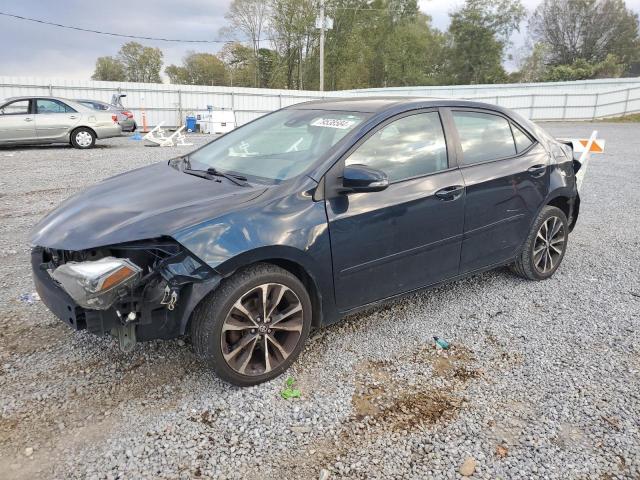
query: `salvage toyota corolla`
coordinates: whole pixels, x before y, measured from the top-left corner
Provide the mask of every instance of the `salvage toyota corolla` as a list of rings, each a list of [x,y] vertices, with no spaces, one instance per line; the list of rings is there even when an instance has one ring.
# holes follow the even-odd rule
[[[475,102],[387,98],[364,98],[312,102],[289,107],[262,117],[215,140],[188,155],[112,177],[71,198],[49,214],[31,232],[34,283],[44,303],[72,328],[118,336],[121,348],[129,351],[137,341],[190,335],[195,350],[223,380],[248,386],[271,379],[285,370],[299,354],[311,329],[332,323],[351,312],[406,293],[503,265],[512,265],[516,272],[531,280],[550,278],[562,261],[579,208],[572,151],[528,121],[505,109]]]

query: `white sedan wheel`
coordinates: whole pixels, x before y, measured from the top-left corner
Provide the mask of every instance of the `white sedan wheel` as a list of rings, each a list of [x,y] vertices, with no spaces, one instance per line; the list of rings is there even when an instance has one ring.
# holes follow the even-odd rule
[[[93,139],[90,133],[86,131],[80,131],[75,135],[76,142],[79,146],[85,148],[89,147],[92,143]]]

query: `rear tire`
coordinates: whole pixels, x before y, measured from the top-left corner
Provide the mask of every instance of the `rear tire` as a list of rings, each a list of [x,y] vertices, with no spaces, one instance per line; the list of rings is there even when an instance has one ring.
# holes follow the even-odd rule
[[[529,280],[544,280],[551,277],[560,265],[566,251],[569,231],[567,218],[563,211],[556,207],[546,205],[539,214],[525,242],[524,247],[519,257],[511,267],[515,273]]]
[[[76,129],[71,133],[70,140],[71,144],[74,148],[83,149],[88,149],[94,147],[96,139],[96,134],[90,129],[85,127],[81,127]]]
[[[274,265],[262,263],[240,270],[227,279],[201,302],[193,313],[191,328],[191,337],[195,352],[208,364],[221,379],[238,386],[250,386],[270,380],[278,376],[296,360],[302,349],[310,331],[312,311],[309,295],[301,281],[291,273]]]

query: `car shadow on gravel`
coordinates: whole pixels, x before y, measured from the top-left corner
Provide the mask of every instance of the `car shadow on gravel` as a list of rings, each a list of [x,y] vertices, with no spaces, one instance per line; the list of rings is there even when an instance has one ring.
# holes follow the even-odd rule
[[[44,144],[40,145],[22,145],[0,146],[0,152],[9,152],[32,151],[43,151],[62,150],[66,150],[75,151],[76,149],[69,144]],[[110,149],[114,147],[113,145],[96,143],[91,150],[98,149]]]

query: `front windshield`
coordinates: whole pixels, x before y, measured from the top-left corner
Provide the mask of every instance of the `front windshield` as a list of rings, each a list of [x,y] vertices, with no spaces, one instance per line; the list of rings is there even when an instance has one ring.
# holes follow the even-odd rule
[[[366,118],[366,114],[355,112],[312,110],[287,110],[275,112],[229,133],[189,155],[189,162],[192,168],[214,168],[219,171],[239,174],[251,177],[259,177],[276,181],[286,180],[298,175],[305,170]]]

